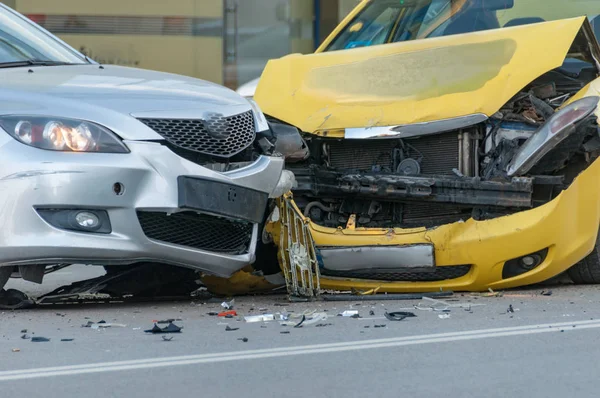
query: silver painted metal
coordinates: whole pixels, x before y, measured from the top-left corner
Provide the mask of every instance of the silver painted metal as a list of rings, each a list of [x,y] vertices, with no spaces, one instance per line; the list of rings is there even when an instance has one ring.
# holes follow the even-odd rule
[[[487,121],[488,117],[484,114],[472,114],[455,118],[439,120],[428,122],[397,126],[370,127],[360,128],[345,128],[345,139],[390,139],[388,138],[398,139],[422,136],[427,135],[436,134],[468,127]]]
[[[0,218],[3,228],[0,238],[0,271],[5,266],[74,263],[105,265],[151,261],[187,267],[226,277],[255,260],[258,225],[253,226],[250,247],[247,253],[236,255],[205,251],[147,239],[142,230],[135,211],[178,212],[178,176],[184,176],[214,180],[240,187],[246,187],[269,195],[282,189],[280,179],[289,184],[289,175],[282,175],[284,160],[279,157],[260,156],[256,161],[243,162],[239,168],[229,171],[216,167],[204,166],[182,158],[164,144],[164,138],[143,123],[137,118],[200,119],[207,113],[229,116],[253,112],[256,127],[263,126],[264,115],[245,99],[229,89],[202,80],[158,72],[113,66],[101,67],[82,58],[80,64],[56,66],[33,66],[0,68],[0,116],[13,115],[43,116],[78,119],[95,123],[109,129],[122,140],[131,153],[77,153],[45,150],[23,144],[0,128]],[[108,211],[112,230],[109,234],[78,232],[53,227],[36,212],[35,208],[76,209],[96,209]],[[38,34],[48,41],[48,35],[70,54],[80,54],[40,28]],[[21,16],[0,4],[0,17],[6,18],[7,12],[20,20]],[[5,281],[5,273],[0,273],[0,289]]]
[[[333,247],[329,248],[323,247],[318,248],[322,259],[324,268],[335,271],[354,271],[368,268],[387,269],[418,268],[431,268],[435,266],[434,253],[434,247],[430,244],[415,244],[417,245],[397,246],[370,246],[337,248]]]

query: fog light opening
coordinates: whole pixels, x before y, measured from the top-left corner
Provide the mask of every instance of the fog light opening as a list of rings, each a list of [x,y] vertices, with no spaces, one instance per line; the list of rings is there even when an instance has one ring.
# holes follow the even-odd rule
[[[543,250],[525,255],[508,261],[503,265],[502,275],[503,279],[515,277],[533,270],[542,264],[546,258],[548,253],[548,249],[543,249]]]
[[[125,190],[125,188],[123,184],[119,182],[117,182],[113,184],[113,192],[118,196],[120,196],[124,194]]]
[[[100,221],[97,215],[90,212],[82,212],[76,213],[75,220],[80,227],[86,229],[96,229],[100,225]]]
[[[538,254],[531,254],[533,255],[528,255],[523,257],[520,259],[520,263],[521,267],[527,270],[530,270],[534,268],[540,264],[542,259],[540,255]]]

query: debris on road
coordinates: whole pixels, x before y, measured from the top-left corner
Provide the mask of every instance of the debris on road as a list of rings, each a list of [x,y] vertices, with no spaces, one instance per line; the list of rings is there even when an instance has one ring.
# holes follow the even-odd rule
[[[355,315],[359,315],[359,312],[356,310],[346,310],[341,313],[338,314],[338,316],[347,317],[354,317]]]
[[[261,314],[263,315],[258,315],[246,316],[245,315],[244,320],[249,323],[261,322],[274,321],[276,317],[272,314]]]
[[[243,338],[239,338],[237,339],[244,342],[248,342],[249,340],[248,338],[244,337]]]
[[[379,325],[374,325],[374,328],[384,328],[387,326],[384,324],[377,324]]]
[[[29,331],[27,329],[23,329],[22,328],[21,333],[26,333]]]
[[[225,311],[218,313],[218,317],[222,317],[231,318],[235,316],[237,316],[237,312],[235,310],[231,310],[229,311]]]
[[[550,296],[554,293],[550,290],[542,290],[540,294],[544,296]]]
[[[455,294],[451,291],[445,291],[441,292],[437,292],[417,294],[408,293],[406,294],[387,294],[365,295],[341,294],[330,294],[321,296],[324,301],[371,301],[375,300],[380,301],[405,300],[418,300],[426,297],[433,298],[444,298],[451,297]]]
[[[113,323],[107,323],[106,321],[102,320],[96,323],[89,321],[88,320],[87,324],[82,325],[82,327],[96,329],[101,329],[115,327],[125,327],[127,326],[123,324]]]
[[[419,310],[433,311],[450,312],[450,308],[460,308],[468,310],[466,311],[471,311],[471,308],[477,306],[482,306],[487,305],[482,303],[469,303],[451,302],[444,300],[435,299],[427,297],[423,297],[423,300],[431,302],[431,304],[427,306],[421,306],[421,304],[414,307]]]
[[[69,342],[74,341],[74,338],[63,338],[59,341],[64,342]]]
[[[297,328],[301,328],[302,326],[302,325],[306,319],[306,316],[304,315],[303,314],[299,322],[292,327]]]
[[[212,316],[218,316],[219,314],[218,312],[210,311],[212,312],[208,312],[207,315]]]
[[[26,334],[23,334],[21,337],[21,339],[30,339],[30,336]]]
[[[227,325],[225,329],[227,331],[236,331],[240,329],[238,328],[233,328]]]
[[[163,341],[167,341],[168,342],[173,340],[174,336],[163,336],[165,335],[161,336]]]
[[[225,301],[221,303],[221,305],[224,309],[229,310],[233,309],[234,304],[235,300],[233,298],[231,301],[227,302]]]
[[[12,351],[14,353],[22,351],[18,348],[13,348]]]
[[[514,309],[512,305],[513,304],[510,304],[507,310],[507,313],[514,313]]]
[[[155,323],[153,328],[148,330],[143,331],[146,333],[158,334],[163,333],[180,333],[183,328],[178,326],[173,323],[169,323],[166,327],[162,328],[158,326],[159,325]]]
[[[290,334],[290,331],[281,331],[280,334]]]
[[[400,321],[408,317],[416,317],[415,313],[409,312],[403,312],[399,311],[397,312],[385,312],[384,315],[388,320],[393,321]]]
[[[160,320],[155,320],[151,321],[154,323],[161,324],[167,324],[172,323],[176,321],[182,321],[182,319],[178,318],[179,319],[170,318],[172,319]]]
[[[445,314],[440,314],[437,316],[441,319],[449,319],[451,316],[451,314],[447,313],[443,313]]]
[[[31,338],[31,342],[49,342],[50,340],[51,339],[40,336],[36,336]]]

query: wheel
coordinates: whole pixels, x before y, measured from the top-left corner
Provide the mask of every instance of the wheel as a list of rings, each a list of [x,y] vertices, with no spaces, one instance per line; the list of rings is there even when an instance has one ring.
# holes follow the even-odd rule
[[[592,253],[590,254],[578,263],[571,267],[567,272],[572,281],[577,284],[600,284],[600,233],[599,233]]]

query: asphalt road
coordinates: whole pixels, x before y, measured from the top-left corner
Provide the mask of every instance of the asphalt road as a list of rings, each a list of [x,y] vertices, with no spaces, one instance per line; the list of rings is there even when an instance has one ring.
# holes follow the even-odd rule
[[[107,398],[112,397],[175,397],[197,396],[220,397],[428,397],[434,396],[487,397],[525,396],[534,397],[573,396],[579,397],[597,396],[600,352],[600,290],[595,287],[552,286],[552,296],[542,296],[539,288],[506,292],[503,297],[475,297],[459,294],[447,302],[453,305],[471,303],[471,308],[450,307],[449,318],[439,318],[445,313],[413,308],[431,305],[425,301],[371,301],[363,303],[287,303],[284,296],[236,298],[235,307],[240,315],[283,312],[300,313],[306,310],[327,311],[327,326],[283,327],[276,322],[250,323],[235,319],[220,319],[207,313],[220,310],[219,303],[171,302],[146,304],[64,305],[1,313],[0,327],[0,396]],[[152,320],[180,317],[183,331],[167,343],[158,335],[145,334],[143,330],[152,327]],[[100,272],[97,268],[82,267],[56,273],[44,289],[51,290],[67,279]],[[386,310],[412,311],[418,316],[395,322],[387,320],[383,315]],[[101,320],[127,325],[98,330],[80,327],[84,323]],[[23,328],[31,336],[46,336],[51,342],[36,343],[21,338]],[[357,319],[334,316],[349,308],[358,310],[362,318]],[[31,291],[29,284],[12,281],[9,286]],[[226,332],[226,326],[240,329]],[[506,312],[510,304],[515,312]]]

